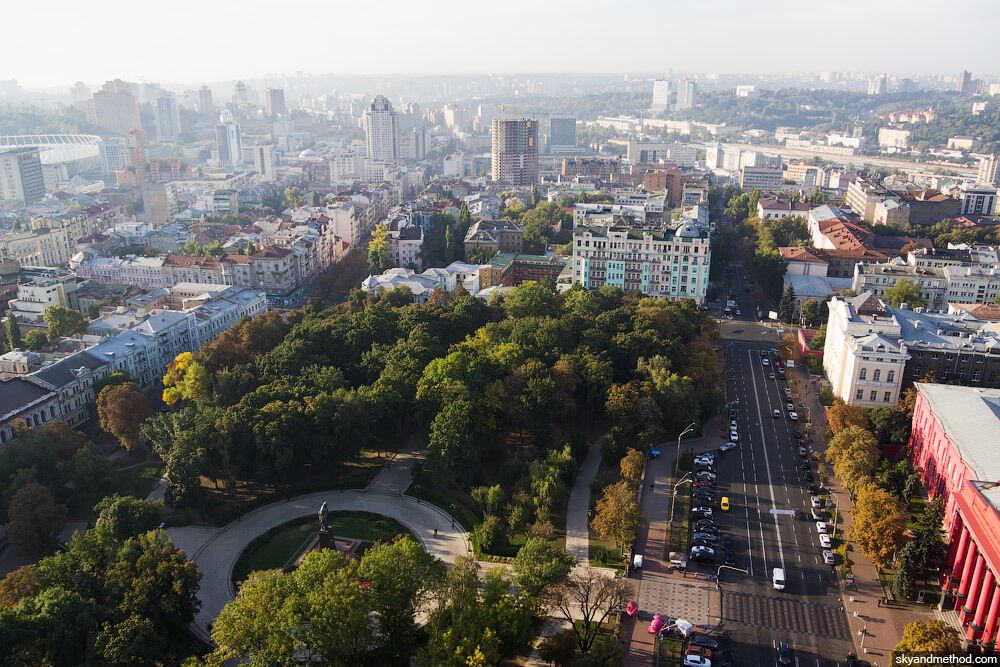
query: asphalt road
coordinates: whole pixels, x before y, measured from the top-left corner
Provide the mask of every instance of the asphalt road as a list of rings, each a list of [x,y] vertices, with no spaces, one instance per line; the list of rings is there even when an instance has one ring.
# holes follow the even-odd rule
[[[765,330],[754,321],[755,309],[750,295],[739,289],[741,275],[737,276],[735,292],[743,317],[726,324],[728,329],[741,332],[733,339],[722,339],[720,353],[725,355],[727,400],[735,403],[739,439],[738,448],[720,457],[716,497],[729,496],[731,511],[714,511],[722,533],[732,537],[738,568],[747,570],[747,574],[723,569],[721,573],[722,608],[720,630],[730,636],[730,649],[737,665],[775,665],[778,641],[787,640],[794,651],[795,665],[822,667],[845,664],[844,658],[853,647],[847,618],[841,606],[836,576],[831,566],[824,565],[815,521],[795,518],[795,510],[809,512],[811,495],[793,433],[806,431],[803,421],[790,421],[783,390],[788,386],[774,367],[775,336],[753,335]],[[772,568],[783,567],[787,581],[785,591],[774,590],[771,583]],[[708,572],[722,563],[696,564],[693,568]],[[769,366],[762,366],[761,351],[768,351]],[[774,409],[780,410],[778,419],[771,415]]]

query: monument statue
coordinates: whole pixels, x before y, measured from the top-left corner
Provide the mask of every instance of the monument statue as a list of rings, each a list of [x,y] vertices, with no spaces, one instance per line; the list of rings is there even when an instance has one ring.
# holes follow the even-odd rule
[[[327,502],[324,501],[320,508],[318,513],[318,517],[320,521],[322,531],[328,530],[328,518],[329,510],[328,512]]]

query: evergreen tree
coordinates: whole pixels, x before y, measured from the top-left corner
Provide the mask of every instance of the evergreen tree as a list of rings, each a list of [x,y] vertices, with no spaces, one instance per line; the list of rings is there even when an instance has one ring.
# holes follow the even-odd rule
[[[795,312],[795,294],[793,286],[789,283],[786,287],[779,303],[778,315],[781,322],[789,323],[792,322]]]
[[[19,349],[22,345],[22,340],[18,322],[16,316],[12,311],[8,315],[6,324],[8,341],[11,349]]]

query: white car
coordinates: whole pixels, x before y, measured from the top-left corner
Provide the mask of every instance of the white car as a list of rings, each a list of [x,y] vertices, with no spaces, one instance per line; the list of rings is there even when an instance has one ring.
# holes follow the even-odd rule
[[[779,410],[778,409],[774,409],[772,412],[772,416],[775,418],[780,418],[781,414]]]
[[[731,430],[736,430],[738,427],[737,423],[734,419],[730,422],[730,426]]]
[[[815,496],[810,496],[810,502],[812,508],[823,508],[825,503],[821,497]]]
[[[762,365],[765,366],[770,366],[770,363],[768,359],[767,358],[763,358],[762,361]]]
[[[790,399],[791,397],[791,392],[789,388],[786,388],[783,390],[786,397]]]
[[[828,529],[826,523],[821,521],[817,521],[816,526],[817,530],[820,535],[827,535]]]
[[[775,375],[772,371],[768,376],[768,379],[772,380],[775,379]]]
[[[721,444],[719,448],[721,452],[727,452],[732,450],[738,446],[733,442],[726,442]]]
[[[789,419],[793,421],[798,421],[799,417],[795,411],[793,411],[789,413]]]
[[[789,403],[786,403],[786,410],[789,412],[794,412],[794,406],[791,402],[787,402]]]
[[[830,549],[832,546],[831,540],[829,535],[823,534],[819,534],[819,540],[820,544],[823,549]]]
[[[729,436],[731,441],[734,442],[738,442],[739,438],[738,433],[735,429],[730,431],[730,435]]]
[[[825,565],[835,565],[835,557],[832,551],[828,550],[824,550],[822,554]]]
[[[689,655],[684,657],[683,666],[686,667],[711,667],[711,660],[705,657],[696,655]]]

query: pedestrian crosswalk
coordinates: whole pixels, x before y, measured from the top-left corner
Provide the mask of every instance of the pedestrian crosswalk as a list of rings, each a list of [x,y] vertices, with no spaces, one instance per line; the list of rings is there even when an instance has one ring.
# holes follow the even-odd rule
[[[850,629],[843,611],[839,607],[828,605],[804,602],[790,598],[778,598],[746,593],[725,591],[722,596],[722,623],[734,623],[750,626],[773,628],[806,635],[819,636],[850,641]]]

